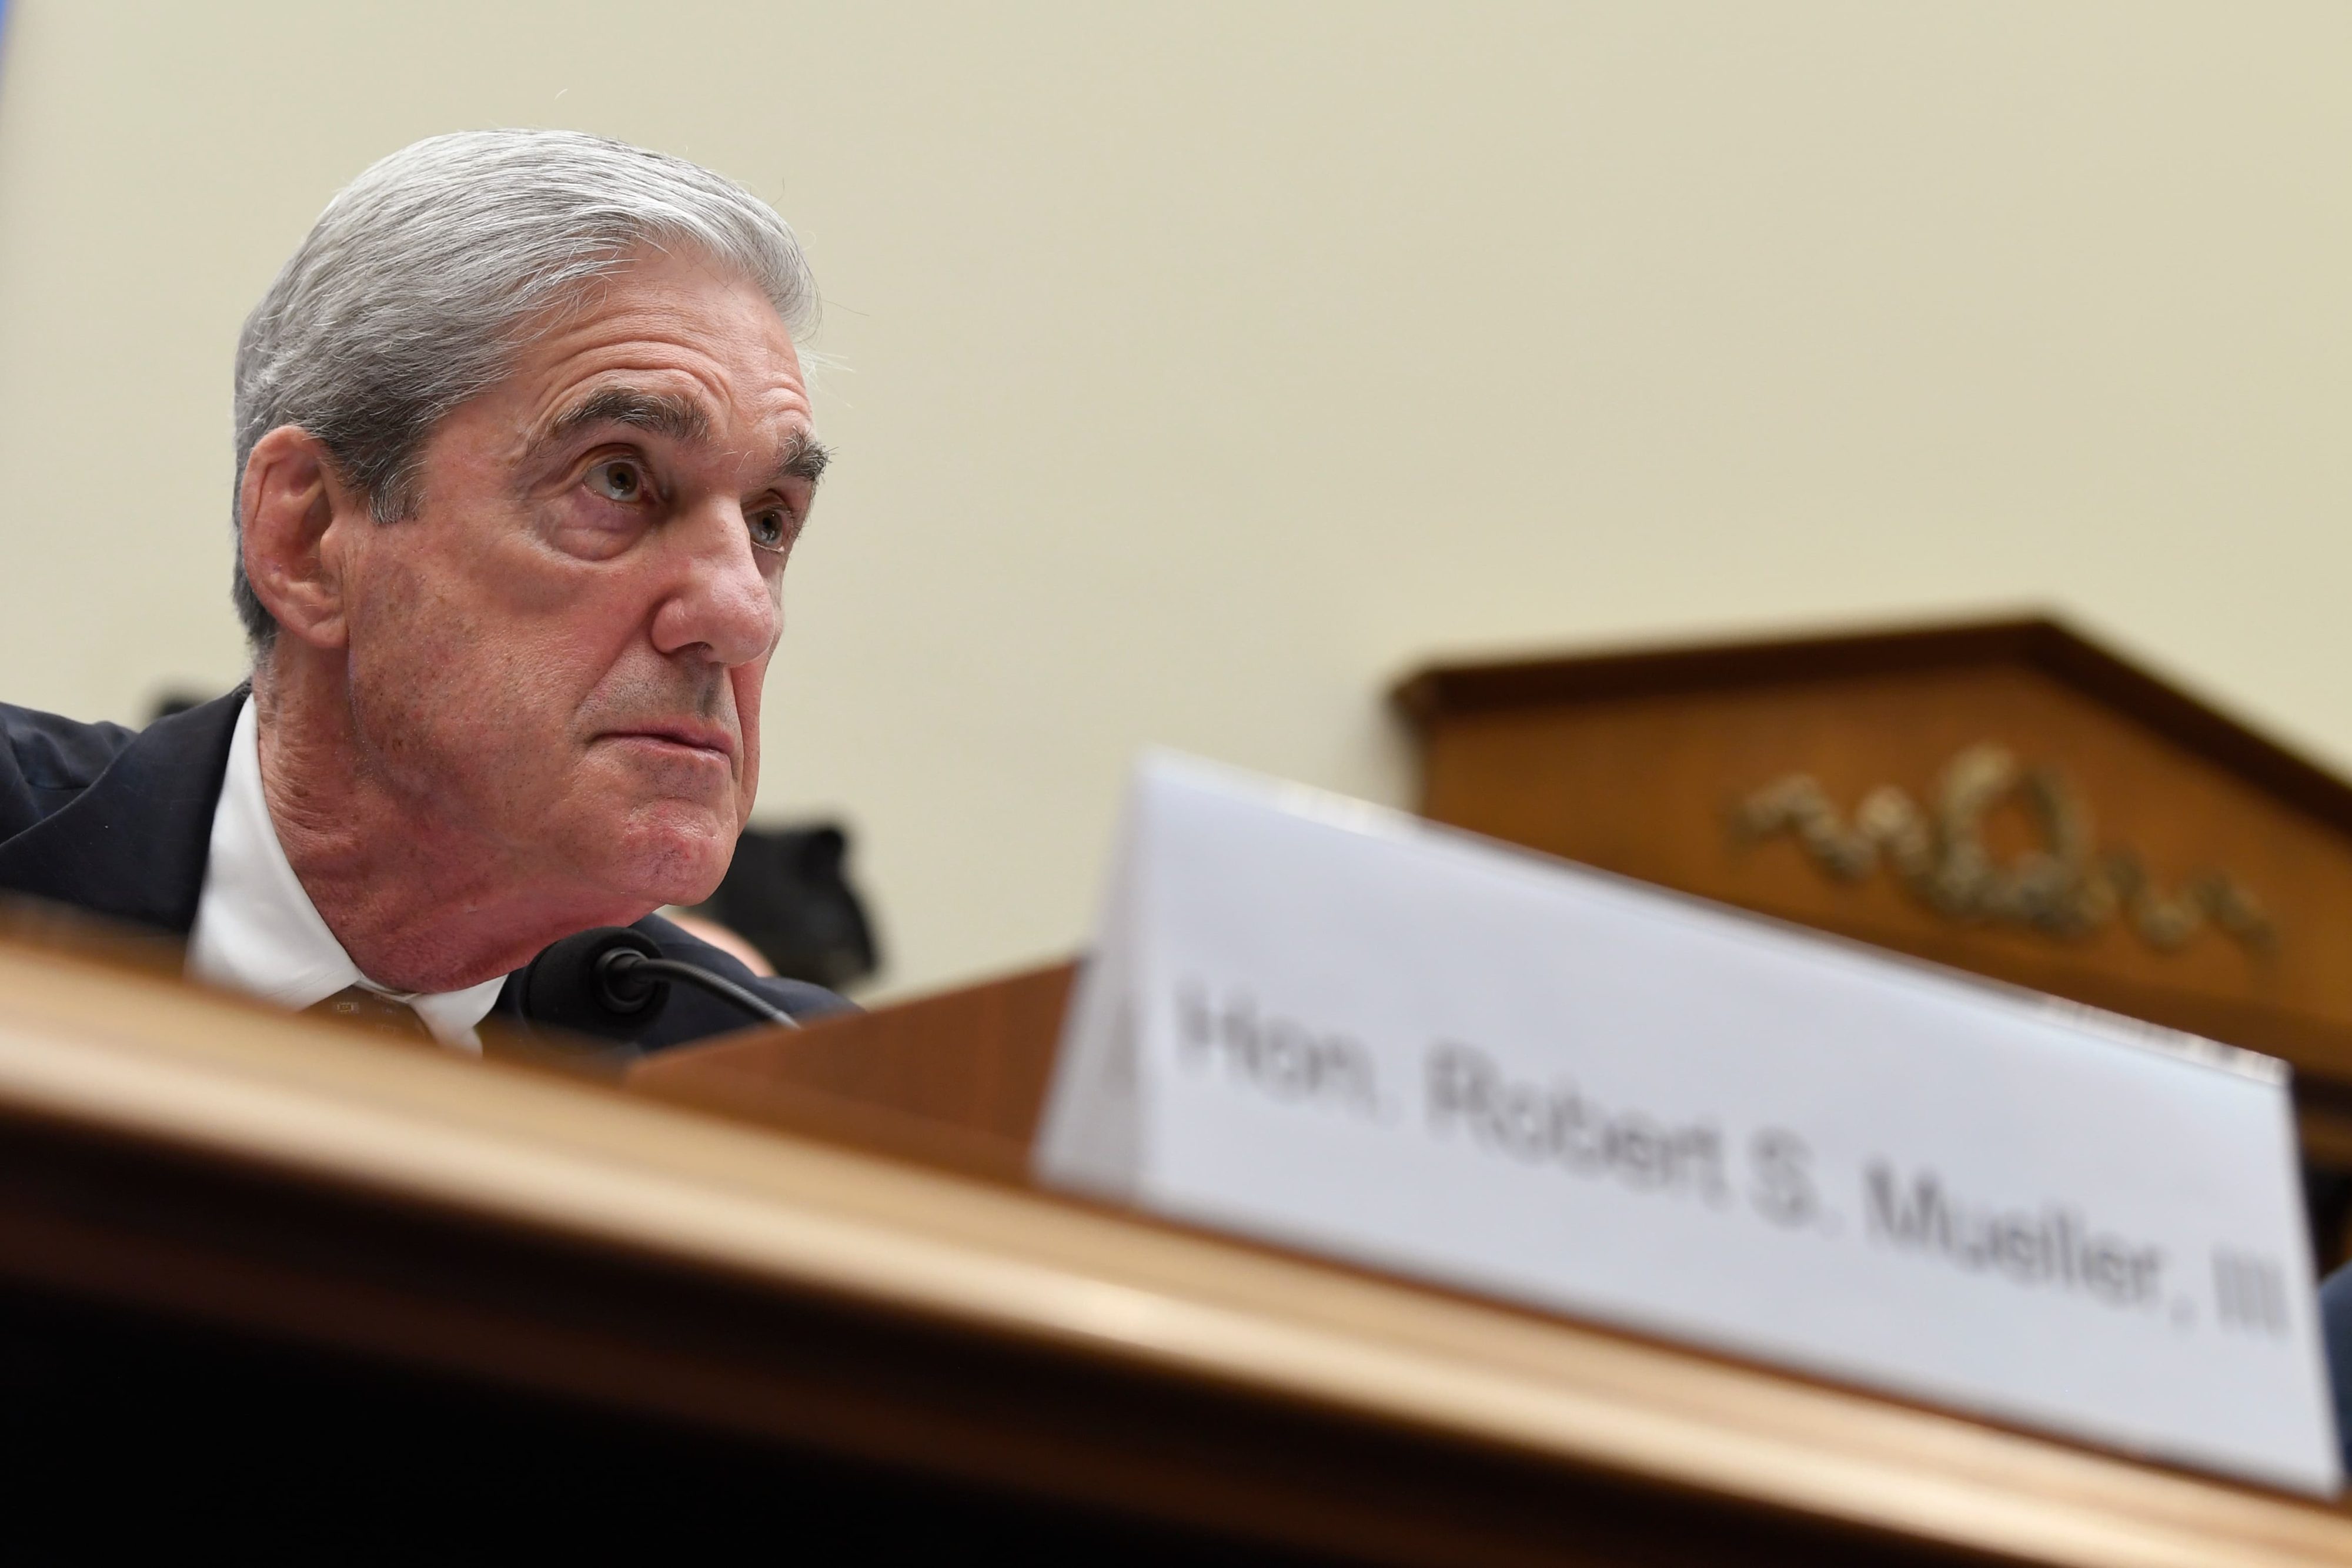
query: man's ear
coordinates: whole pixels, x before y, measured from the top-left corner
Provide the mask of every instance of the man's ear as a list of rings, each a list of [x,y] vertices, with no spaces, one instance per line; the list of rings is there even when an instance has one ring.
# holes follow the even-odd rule
[[[367,525],[366,502],[341,481],[321,442],[299,426],[280,425],[262,435],[247,458],[240,493],[240,548],[246,574],[255,593],[286,634],[320,648],[342,647],[348,635],[343,564],[352,530]]]

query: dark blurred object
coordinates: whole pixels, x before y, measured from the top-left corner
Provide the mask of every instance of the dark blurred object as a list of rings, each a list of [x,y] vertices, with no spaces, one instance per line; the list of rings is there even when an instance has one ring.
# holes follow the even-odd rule
[[[2301,1165],[2306,1211],[2313,1239],[2315,1272],[2330,1273],[2352,1257],[2352,1173],[2339,1166],[2315,1163],[2306,1157]]]
[[[154,698],[148,718],[149,723],[201,706],[219,693],[193,694],[179,690],[167,690]]]
[[[837,825],[819,824],[788,829],[747,828],[740,838],[730,867],[715,895],[691,912],[733,929],[764,955],[781,976],[836,988],[875,973],[878,964],[877,945],[861,901],[845,878],[846,832]]]

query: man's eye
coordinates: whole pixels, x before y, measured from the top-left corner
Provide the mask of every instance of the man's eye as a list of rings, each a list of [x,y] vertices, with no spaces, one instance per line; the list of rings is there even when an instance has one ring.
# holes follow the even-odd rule
[[[761,549],[775,551],[782,550],[790,540],[790,527],[785,514],[779,509],[768,508],[751,513],[747,519],[752,543]]]
[[[589,471],[586,481],[592,491],[612,501],[627,504],[641,501],[649,488],[643,471],[635,462],[614,460],[598,464]]]

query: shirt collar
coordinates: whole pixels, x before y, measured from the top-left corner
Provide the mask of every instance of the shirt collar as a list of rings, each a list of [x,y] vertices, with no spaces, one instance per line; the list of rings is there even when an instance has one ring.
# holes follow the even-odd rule
[[[256,707],[249,695],[237,716],[221,793],[213,819],[209,852],[185,967],[190,977],[299,1011],[356,984],[410,1005],[437,1040],[460,1050],[480,1051],[476,1027],[494,1006],[506,979],[502,976],[462,990],[430,994],[400,993],[378,985],[361,973],[323,920],[289,862],[268,808],[260,775]]]

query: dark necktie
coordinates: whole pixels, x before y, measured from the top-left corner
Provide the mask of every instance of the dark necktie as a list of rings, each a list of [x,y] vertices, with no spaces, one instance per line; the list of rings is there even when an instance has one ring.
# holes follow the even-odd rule
[[[323,1017],[416,1040],[430,1040],[433,1037],[421,1018],[411,1006],[355,985],[302,1010],[306,1015]]]

